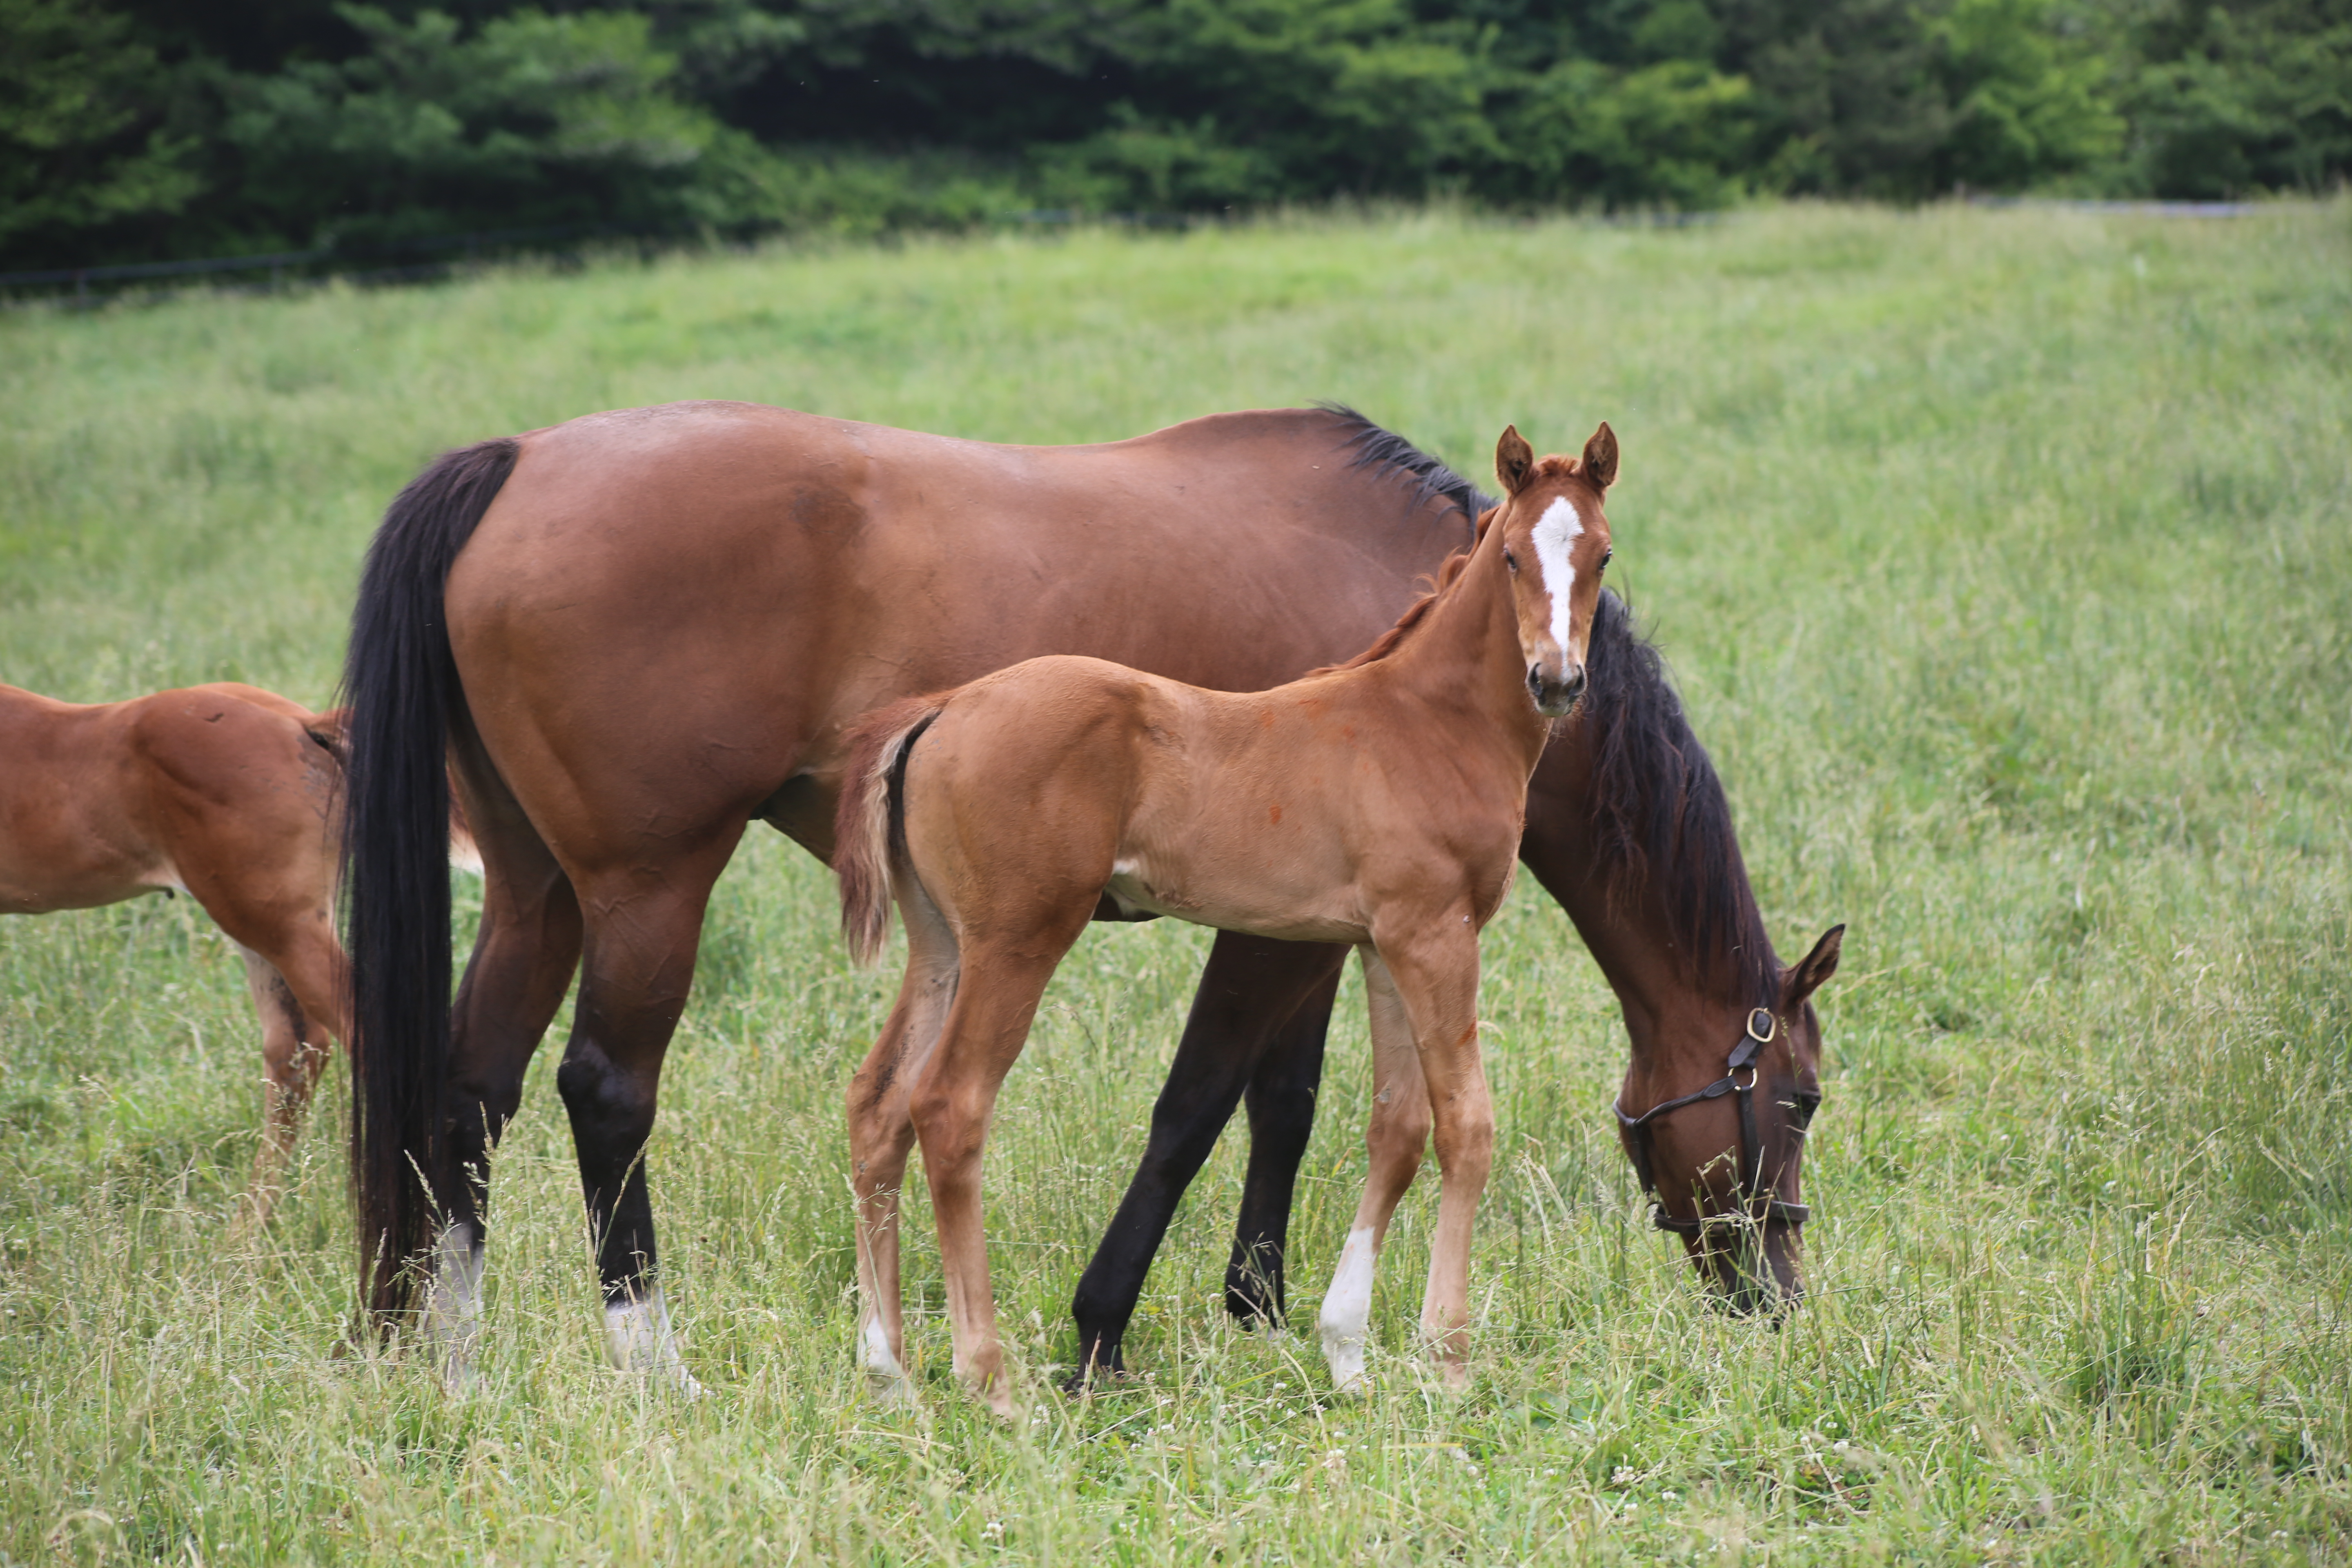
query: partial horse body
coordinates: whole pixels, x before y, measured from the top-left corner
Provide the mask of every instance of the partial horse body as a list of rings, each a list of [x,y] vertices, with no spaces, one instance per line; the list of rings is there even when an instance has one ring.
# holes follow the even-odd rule
[[[331,1039],[345,1037],[344,963],[332,926],[342,715],[314,713],[282,697],[250,686],[222,683],[176,689],[107,705],[72,705],[0,685],[0,912],[32,913],[99,907],[155,891],[184,891],[237,943],[262,1030],[266,1077],[264,1130],[245,1218],[257,1224],[269,1214]]]
[[[457,1371],[478,1313],[490,1151],[519,1104],[524,1069],[579,967],[580,998],[557,1083],[571,1118],[606,1304],[608,1353],[685,1382],[663,1302],[645,1161],[664,1051],[687,998],[707,895],[749,821],[761,818],[829,859],[847,726],[866,711],[1048,653],[1086,655],[1216,690],[1258,691],[1350,656],[1391,624],[1447,555],[1468,547],[1483,497],[1430,457],[1344,409],[1214,415],[1128,441],[1074,447],[995,447],[734,403],[611,412],[445,455],[394,501],[369,552],[345,682],[353,711],[347,850],[359,1072],[353,1131],[366,1303],[388,1328],[425,1305]],[[1560,724],[1534,779],[1521,858],[1566,906],[1625,1002],[1640,1081],[1693,1088],[1715,1076],[1774,963],[1757,921],[1719,789],[1662,680],[1621,682],[1633,716]],[[1121,1333],[1178,1195],[1244,1097],[1255,1142],[1228,1294],[1237,1311],[1280,1313],[1285,1224],[1344,945],[1218,934],[1136,1183],[1078,1291],[1082,1355],[1116,1369]],[[437,832],[453,777],[485,861],[484,917],[454,1010],[448,1008],[448,890]],[[1653,1165],[1670,1203],[1707,1198],[1708,1120],[1696,1113],[1657,1140]],[[1588,706],[1650,653],[1604,597]],[[1815,1041],[1794,1030],[1774,1081],[1809,1071]],[[1608,854],[1629,823],[1651,855]],[[1656,918],[1620,930],[1621,910],[1655,906]],[[1692,924],[1719,899],[1739,920]],[[1770,1166],[1793,1201],[1794,1158]]]
[[[1375,1061],[1373,1169],[1321,1321],[1335,1383],[1360,1387],[1373,1260],[1433,1128],[1444,1186],[1421,1326],[1451,1383],[1465,1379],[1471,1229],[1491,1160],[1494,1123],[1476,1033],[1478,935],[1501,902],[1516,861],[1528,783],[1557,718],[1576,703],[1610,536],[1601,502],[1617,470],[1616,441],[1604,423],[1578,458],[1535,459],[1516,429],[1505,431],[1496,458],[1508,497],[1433,594],[1358,660],[1258,694],[1213,692],[1100,661],[1061,656],[1026,661],[940,697],[892,705],[856,727],[835,845],[846,935],[860,958],[878,952],[889,889],[908,931],[909,960],[897,1008],[848,1092],[863,1296],[860,1338],[868,1373],[893,1395],[906,1393],[898,1283],[898,1195],[910,1143],[921,1142],[946,1272],[956,1372],[1002,1413],[1011,1408],[980,1215],[980,1165],[992,1106],[1053,973],[1107,890],[1119,905],[1263,937],[1353,945],[1366,974]]]

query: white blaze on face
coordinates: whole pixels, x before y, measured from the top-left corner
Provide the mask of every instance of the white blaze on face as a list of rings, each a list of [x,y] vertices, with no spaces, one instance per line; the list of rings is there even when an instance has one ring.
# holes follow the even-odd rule
[[[1551,634],[1563,660],[1570,654],[1571,599],[1575,573],[1570,555],[1574,542],[1585,531],[1580,516],[1573,503],[1564,496],[1554,498],[1538,521],[1531,534],[1546,590],[1551,598]]]
[[[1344,1392],[1357,1392],[1365,1381],[1365,1349],[1377,1249],[1373,1231],[1368,1226],[1351,1231],[1318,1316],[1320,1337],[1336,1387]]]

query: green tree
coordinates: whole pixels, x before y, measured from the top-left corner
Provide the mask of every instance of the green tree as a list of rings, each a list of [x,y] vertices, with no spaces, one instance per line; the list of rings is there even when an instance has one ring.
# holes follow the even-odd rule
[[[2063,31],[2056,7],[2045,0],[1955,0],[1928,24],[1953,115],[1949,134],[1933,160],[1936,184],[2000,190],[2021,190],[2109,163],[2121,149],[2126,126],[2109,94],[2112,68],[2082,34]]]
[[[154,223],[182,211],[203,189],[195,137],[173,132],[166,112],[169,80],[153,50],[137,39],[122,16],[91,12],[73,0],[0,0],[0,251],[22,264],[64,264],[84,259],[76,250],[129,232],[152,233]]]
[[[2159,195],[2197,198],[2233,196],[2258,191],[2317,191],[2352,177],[2352,0],[2273,0],[2265,4],[2227,5],[2173,0],[2134,27],[2139,64],[2129,76],[2125,97],[2131,127],[2126,177]]]
[[[368,42],[368,51],[344,62],[298,61],[269,76],[217,75],[226,113],[219,134],[236,162],[236,194],[247,224],[299,240],[376,242],[451,230],[589,222],[643,224],[721,215],[695,211],[697,165],[730,135],[708,111],[671,92],[677,58],[653,47],[647,16],[625,10],[553,15],[528,9],[493,19],[468,35],[451,16],[428,9],[404,23],[379,7],[348,4],[340,11]]]

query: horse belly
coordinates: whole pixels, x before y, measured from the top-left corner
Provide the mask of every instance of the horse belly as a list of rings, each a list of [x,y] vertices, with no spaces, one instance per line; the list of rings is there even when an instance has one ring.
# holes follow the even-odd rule
[[[1281,940],[1360,942],[1370,936],[1345,889],[1298,885],[1287,877],[1244,874],[1222,867],[1212,869],[1158,862],[1148,855],[1123,855],[1117,862],[1106,891],[1125,913],[1150,912],[1202,925]]]

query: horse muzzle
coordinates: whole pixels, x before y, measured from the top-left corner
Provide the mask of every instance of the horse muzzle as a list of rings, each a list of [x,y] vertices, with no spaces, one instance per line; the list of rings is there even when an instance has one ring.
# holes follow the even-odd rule
[[[1582,696],[1587,682],[1582,666],[1566,667],[1558,676],[1548,673],[1541,660],[1528,667],[1527,687],[1537,710],[1549,718],[1563,717],[1574,710]]]

